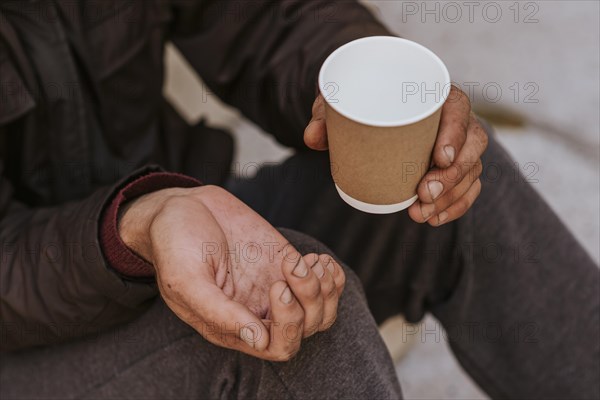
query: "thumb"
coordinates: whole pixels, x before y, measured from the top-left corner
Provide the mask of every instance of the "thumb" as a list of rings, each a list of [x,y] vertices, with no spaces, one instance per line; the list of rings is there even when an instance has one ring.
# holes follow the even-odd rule
[[[324,99],[320,93],[313,104],[312,111],[312,117],[307,126],[304,132],[304,142],[310,149],[322,151],[328,149],[327,134],[325,119],[325,108]]]
[[[471,105],[468,96],[458,88],[452,86],[451,92],[442,109],[438,134],[433,152],[433,161],[435,165],[442,169],[450,167],[456,160],[462,148],[466,141],[468,129],[471,117]]]
[[[270,342],[269,331],[262,321],[244,305],[233,300],[224,294],[220,288],[211,285],[197,290],[201,294],[198,301],[201,305],[200,313],[208,329],[198,331],[207,339],[213,343],[249,354],[260,352],[267,348]]]

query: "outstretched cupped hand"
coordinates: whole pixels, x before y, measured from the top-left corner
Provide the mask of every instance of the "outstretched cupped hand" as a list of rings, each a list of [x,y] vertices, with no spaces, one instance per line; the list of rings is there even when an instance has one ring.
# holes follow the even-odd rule
[[[329,255],[312,253],[303,256],[270,224],[239,200],[221,188],[207,186],[199,188],[172,190],[166,200],[161,201],[160,211],[153,216],[148,227],[150,244],[136,250],[156,267],[159,290],[166,303],[178,317],[198,331],[203,337],[213,344],[237,350],[266,360],[287,361],[300,350],[302,339],[329,328],[336,319],[339,298],[344,288],[345,276],[342,267]],[[142,208],[145,202],[152,202],[158,194],[141,197],[137,205]],[[123,221],[135,217],[136,211],[123,215]]]

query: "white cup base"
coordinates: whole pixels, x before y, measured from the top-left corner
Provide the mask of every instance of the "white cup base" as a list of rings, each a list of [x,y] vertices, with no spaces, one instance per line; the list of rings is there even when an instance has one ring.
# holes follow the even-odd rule
[[[377,205],[363,202],[352,197],[343,192],[336,183],[335,186],[341,198],[348,204],[354,208],[367,213],[376,214],[389,214],[401,211],[409,207],[418,199],[417,195],[411,198],[400,203],[395,204],[383,205]]]

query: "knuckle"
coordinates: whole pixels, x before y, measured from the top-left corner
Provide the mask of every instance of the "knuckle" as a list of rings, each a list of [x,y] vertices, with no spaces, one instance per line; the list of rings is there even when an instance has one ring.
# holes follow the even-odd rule
[[[468,165],[464,163],[459,164],[453,164],[442,172],[442,180],[446,190],[447,188],[455,185],[463,180]]]
[[[322,321],[317,321],[312,324],[305,326],[304,333],[304,337],[308,337],[311,336],[317,332],[318,332],[320,327],[322,323]]]
[[[465,93],[457,86],[453,84],[451,86],[451,93],[450,93],[453,97],[455,99],[459,99],[464,96],[465,96]]]
[[[207,185],[200,188],[202,188],[202,192],[208,194],[216,196],[225,196],[229,197],[232,195],[224,189],[218,186],[214,185]]]
[[[471,108],[471,103],[470,99],[467,94],[458,87],[454,85],[452,85],[451,93],[456,100],[455,101],[462,103],[465,107],[466,109],[470,110]]]
[[[483,165],[481,161],[481,159],[479,159],[473,166],[469,172],[467,177],[470,183],[471,182],[472,183],[476,181],[481,175],[483,171]]]
[[[186,196],[173,196],[168,198],[164,201],[160,210],[166,213],[178,213],[183,210],[191,206],[196,206],[196,200]]]
[[[301,291],[301,296],[305,298],[305,299],[314,300],[320,297],[321,295],[321,285],[319,280],[318,280],[315,275],[314,279],[311,279],[305,286]]]

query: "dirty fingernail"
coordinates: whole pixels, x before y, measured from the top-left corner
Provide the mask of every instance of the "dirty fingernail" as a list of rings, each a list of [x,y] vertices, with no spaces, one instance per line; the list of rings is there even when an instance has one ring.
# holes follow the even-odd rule
[[[448,145],[444,147],[444,151],[447,157],[451,164],[454,160],[455,156],[455,150],[453,146]]]
[[[429,181],[427,185],[431,196],[434,200],[441,194],[443,190],[443,186],[441,182],[437,181]]]

